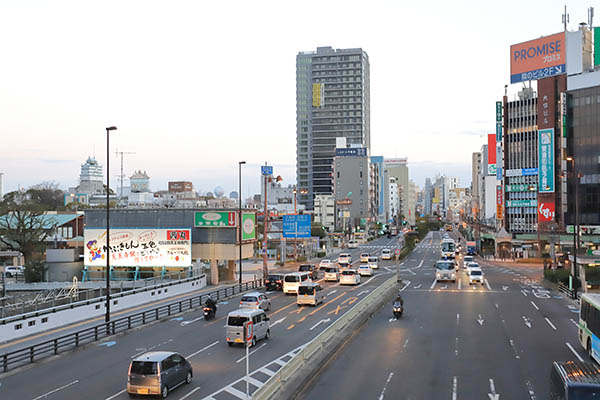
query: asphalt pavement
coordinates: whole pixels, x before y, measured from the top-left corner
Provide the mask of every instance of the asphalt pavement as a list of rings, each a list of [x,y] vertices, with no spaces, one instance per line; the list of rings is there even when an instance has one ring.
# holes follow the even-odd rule
[[[403,293],[405,313],[399,320],[393,318],[391,304],[382,308],[334,355],[302,392],[300,399],[453,399],[547,399],[549,395],[549,379],[551,363],[556,360],[588,359],[579,343],[577,328],[578,311],[575,303],[543,284],[541,267],[531,266],[511,266],[479,260],[486,278],[484,285],[469,285],[466,273],[460,268],[457,282],[436,282],[433,265],[440,255],[440,234],[435,232],[420,244],[400,270],[401,276],[411,282]],[[424,261],[420,267],[411,267],[420,256]]]
[[[138,355],[150,350],[167,350],[179,352],[189,358],[194,370],[194,378],[192,384],[182,386],[171,393],[169,398],[180,399],[195,399],[212,398],[221,400],[244,398],[246,385],[245,374],[245,352],[243,347],[228,347],[225,340],[225,319],[228,312],[237,309],[240,295],[219,304],[216,320],[207,321],[203,319],[201,310],[191,311],[161,322],[120,335],[32,365],[26,368],[0,376],[0,399],[105,399],[110,400],[128,398],[125,392],[128,365]],[[352,305],[395,273],[397,265],[392,261],[384,261],[371,279],[363,277],[359,286],[342,286],[334,282],[321,282],[327,296],[325,303],[317,307],[297,307],[294,296],[286,296],[279,292],[268,293],[273,307],[268,313],[271,325],[271,339],[259,341],[250,353],[250,388],[252,392],[280,368],[288,362],[292,355],[334,321],[350,309]],[[361,252],[379,254],[383,248],[393,248],[397,243],[397,238],[381,238],[357,249],[349,250],[356,266]],[[423,256],[410,256],[404,264],[412,266],[417,272]]]

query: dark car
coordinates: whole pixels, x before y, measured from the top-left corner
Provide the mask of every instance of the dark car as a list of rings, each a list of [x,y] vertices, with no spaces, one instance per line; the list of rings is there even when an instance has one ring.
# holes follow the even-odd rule
[[[318,272],[316,266],[312,264],[301,264],[299,267],[298,272],[309,272],[311,275],[311,279],[318,279]]]
[[[148,352],[135,358],[130,364],[127,383],[127,392],[131,398],[136,395],[158,395],[165,399],[170,391],[185,383],[191,383],[193,374],[192,368],[189,362],[181,355],[177,353],[165,351]]]
[[[276,291],[283,290],[283,284],[284,274],[270,274],[265,281],[265,284],[266,290],[272,291]]]

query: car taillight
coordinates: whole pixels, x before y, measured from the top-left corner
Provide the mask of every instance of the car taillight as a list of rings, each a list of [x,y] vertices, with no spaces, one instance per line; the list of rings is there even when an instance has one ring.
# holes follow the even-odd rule
[[[258,300],[256,303],[255,301],[255,305],[259,305],[259,304]]]
[[[281,280],[278,280],[275,282],[280,283],[281,283]]]

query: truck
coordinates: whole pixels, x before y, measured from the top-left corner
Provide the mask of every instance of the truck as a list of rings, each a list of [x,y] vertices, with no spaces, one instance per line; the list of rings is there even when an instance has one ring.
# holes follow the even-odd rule
[[[469,255],[475,255],[476,253],[476,242],[474,241],[470,241],[466,242],[466,254]]]

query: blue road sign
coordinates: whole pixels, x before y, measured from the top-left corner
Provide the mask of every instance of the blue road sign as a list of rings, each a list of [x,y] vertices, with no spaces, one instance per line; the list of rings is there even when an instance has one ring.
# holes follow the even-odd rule
[[[273,166],[261,166],[261,175],[272,175],[273,173]]]
[[[299,215],[295,215],[283,215],[283,234],[284,238],[307,238],[311,237],[311,219],[309,214]]]

